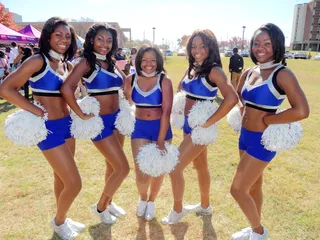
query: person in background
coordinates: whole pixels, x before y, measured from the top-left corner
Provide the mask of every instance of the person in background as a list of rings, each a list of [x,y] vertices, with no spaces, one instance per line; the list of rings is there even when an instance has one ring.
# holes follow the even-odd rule
[[[7,62],[6,54],[2,51],[0,51],[0,85],[4,79],[9,73],[9,69],[8,60]]]
[[[122,48],[118,48],[117,52],[114,57],[117,61],[122,60],[126,60],[126,58],[122,51]]]
[[[76,46],[75,33],[72,27],[64,20],[56,17],[52,17],[44,24],[39,41],[40,53],[25,60],[20,67],[10,74],[0,86],[0,95],[11,103],[38,116],[43,117],[45,113],[42,109],[36,106],[20,95],[17,89],[29,80],[33,91],[34,98],[38,102],[45,108],[48,115],[48,119],[45,123],[47,129],[50,133],[45,140],[41,141],[38,146],[52,168],[54,177],[54,190],[57,207],[56,214],[51,223],[53,230],[63,239],[68,239],[76,237],[80,231],[84,231],[84,225],[67,218],[67,213],[73,202],[81,189],[81,178],[74,159],[75,147],[75,141],[70,134],[70,121],[71,121],[69,109],[59,90],[63,80],[72,69],[72,65],[68,62],[72,57],[76,50]],[[46,211],[44,208],[40,211]]]
[[[293,122],[301,120],[309,116],[309,107],[306,97],[299,84],[293,72],[289,69],[283,66],[285,62],[285,38],[283,33],[279,27],[272,23],[268,23],[263,25],[255,31],[250,42],[250,56],[256,66],[248,69],[242,74],[237,89],[238,94],[241,101],[242,126],[238,144],[239,148],[240,161],[235,171],[230,191],[232,196],[237,202],[242,211],[247,218],[251,226],[233,234],[232,240],[268,240],[268,231],[261,223],[261,216],[263,198],[262,194],[263,172],[275,156],[276,152],[265,149],[261,142],[262,135],[265,129],[271,124],[281,124]],[[280,113],[276,114],[277,110],[285,98],[286,96],[291,107]]]
[[[233,54],[230,58],[229,65],[229,71],[231,74],[231,83],[233,86],[235,90],[237,86],[244,66],[243,59],[243,57],[238,54],[238,48],[233,48]]]
[[[137,48],[133,47],[131,50],[130,59],[130,63],[132,67],[135,67],[135,60],[137,53]]]
[[[12,42],[11,45],[11,49],[9,55],[9,64],[11,69],[13,70],[15,66],[14,65],[14,61],[15,59],[18,55],[19,54],[17,44],[14,42]]]

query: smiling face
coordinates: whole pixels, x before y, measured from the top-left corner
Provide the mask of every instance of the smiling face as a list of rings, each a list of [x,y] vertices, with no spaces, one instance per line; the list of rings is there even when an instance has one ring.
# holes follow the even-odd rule
[[[156,55],[153,51],[149,50],[151,51],[146,51],[143,55],[141,63],[141,68],[144,72],[149,74],[155,71],[156,71],[157,67],[157,60]]]
[[[195,36],[192,41],[191,50],[191,54],[193,58],[194,58],[196,62],[203,62],[207,57],[208,59],[208,47],[205,46],[203,41],[201,37],[199,36]]]
[[[266,31],[259,31],[256,35],[254,39],[253,38],[252,52],[254,56],[260,64],[261,63],[265,63],[274,60],[273,49],[272,42],[269,35]]]
[[[72,38],[71,34],[70,29],[68,26],[61,24],[56,27],[54,31],[50,36],[49,45],[50,43],[50,48],[60,54],[64,54],[68,49],[70,47]]]
[[[109,31],[105,30],[99,30],[93,40],[93,48],[94,52],[95,52],[102,55],[107,55],[110,51],[112,48],[113,40],[112,35]]]

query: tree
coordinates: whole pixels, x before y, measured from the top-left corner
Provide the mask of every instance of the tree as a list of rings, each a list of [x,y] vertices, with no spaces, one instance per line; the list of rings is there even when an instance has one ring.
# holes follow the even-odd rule
[[[0,4],[0,23],[9,28],[18,31],[20,29],[15,23],[14,19],[13,18],[13,14],[10,12],[6,12],[5,6],[1,3]]]
[[[177,39],[178,43],[178,46],[180,46],[180,48],[184,48],[187,44],[188,38],[189,40],[190,35],[183,35],[182,37]]]

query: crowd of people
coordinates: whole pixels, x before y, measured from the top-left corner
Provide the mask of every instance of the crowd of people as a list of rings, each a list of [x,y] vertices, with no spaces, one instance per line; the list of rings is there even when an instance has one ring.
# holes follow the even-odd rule
[[[38,116],[44,116],[44,110],[34,105],[19,93],[20,87],[30,84],[34,100],[38,101],[46,110],[49,119],[44,123],[50,132],[47,138],[37,145],[54,171],[54,191],[57,207],[57,211],[51,223],[53,230],[63,239],[75,238],[86,226],[67,217],[68,210],[81,190],[81,178],[74,159],[76,142],[70,133],[70,109],[83,120],[89,120],[94,115],[83,112],[76,101],[75,90],[79,86],[87,94],[97,100],[100,105],[100,114],[104,127],[101,133],[91,141],[105,159],[105,186],[92,210],[102,223],[111,224],[127,213],[112,200],[130,170],[128,161],[123,149],[124,138],[115,127],[116,118],[119,111],[119,90],[124,88],[124,96],[135,108],[135,127],[131,137],[132,154],[135,162],[136,182],[139,195],[136,215],[150,221],[155,217],[155,201],[165,176],[152,177],[140,171],[137,161],[137,156],[141,147],[149,143],[156,143],[158,148],[164,155],[167,151],[165,142],[171,142],[173,137],[170,124],[170,118],[174,93],[171,79],[166,75],[163,56],[157,47],[147,46],[132,49],[130,61],[120,68],[118,61],[126,60],[118,47],[117,32],[112,28],[103,24],[94,24],[87,32],[83,49],[77,51],[75,30],[64,20],[54,17],[48,20],[43,27],[37,51],[32,46],[18,47],[13,44],[8,62],[4,52],[0,52],[0,64],[6,78],[0,86],[0,96],[15,105]],[[261,134],[271,124],[288,123],[307,118],[309,114],[309,107],[305,96],[294,74],[285,65],[284,53],[285,49],[283,32],[275,25],[268,23],[256,30],[252,37],[250,45],[250,54],[255,66],[242,72],[243,64],[235,70],[232,63],[229,67],[232,77],[232,85],[223,70],[216,37],[209,29],[195,30],[187,42],[188,68],[184,74],[177,90],[186,92],[186,101],[184,111],[185,119],[183,129],[184,136],[179,147],[179,163],[169,175],[172,188],[173,206],[167,217],[162,219],[162,224],[177,224],[187,213],[194,212],[201,215],[212,215],[212,208],[210,202],[210,174],[208,168],[207,150],[209,146],[194,144],[191,137],[192,129],[188,122],[188,113],[198,101],[213,101],[219,89],[223,98],[217,109],[201,127],[208,128],[219,121],[236,105],[240,107],[242,118],[242,126],[239,142],[239,163],[235,171],[230,192],[249,221],[250,226],[232,235],[233,240],[249,240],[268,239],[268,232],[261,222],[263,171],[277,153],[265,149],[261,142]],[[183,206],[184,184],[184,169],[192,162],[196,170],[201,195],[200,204]],[[289,99],[290,108],[278,114],[274,114],[285,97]],[[126,65],[135,67],[135,73],[130,73]],[[271,101],[272,97],[276,97],[278,101]],[[234,61],[241,61],[237,57]]]

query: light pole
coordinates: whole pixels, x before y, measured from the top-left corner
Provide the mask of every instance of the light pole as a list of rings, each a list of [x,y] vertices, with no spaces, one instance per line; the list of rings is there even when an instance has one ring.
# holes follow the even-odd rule
[[[242,42],[242,51],[244,48],[244,35],[246,26],[241,27],[243,28]]]
[[[155,44],[155,29],[157,28],[153,27],[152,30],[153,28],[153,44]]]

